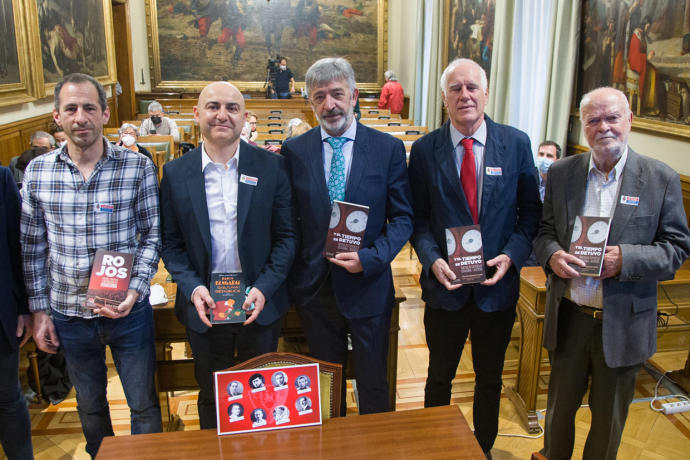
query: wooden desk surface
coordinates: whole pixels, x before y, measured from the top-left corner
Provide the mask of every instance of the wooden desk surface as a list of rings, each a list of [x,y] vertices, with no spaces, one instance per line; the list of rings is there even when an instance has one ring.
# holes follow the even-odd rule
[[[546,290],[546,276],[542,268],[537,266],[538,267],[523,267],[520,273],[521,279],[522,281],[527,283],[532,287],[538,291]],[[690,264],[683,264],[678,270],[675,275],[674,279],[670,280],[662,281],[659,283],[666,286],[671,285],[686,284],[690,283]]]
[[[319,426],[221,436],[217,436],[215,430],[185,431],[142,435],[107,437],[103,440],[97,459],[101,460],[116,459],[228,459],[307,458],[311,459],[376,458],[435,458],[476,459],[485,457],[457,405],[423,409],[329,419]]]

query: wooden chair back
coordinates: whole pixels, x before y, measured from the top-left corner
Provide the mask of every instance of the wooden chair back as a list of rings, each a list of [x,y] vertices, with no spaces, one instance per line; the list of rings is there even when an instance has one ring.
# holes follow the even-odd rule
[[[241,363],[226,370],[241,370],[259,368],[265,368],[294,365],[318,363],[320,376],[319,375],[322,418],[328,418],[342,416],[341,409],[342,366],[338,364],[331,363],[295,353],[275,352],[264,354]]]

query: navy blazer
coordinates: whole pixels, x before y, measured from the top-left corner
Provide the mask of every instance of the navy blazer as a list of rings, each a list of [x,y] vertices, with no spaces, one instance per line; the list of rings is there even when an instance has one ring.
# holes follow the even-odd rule
[[[364,272],[353,274],[329,262],[323,255],[331,211],[324,169],[324,158],[320,127],[314,128],[301,136],[285,141],[281,153],[285,156],[295,195],[299,234],[297,257],[289,278],[290,297],[299,307],[315,297],[330,271],[336,300],[341,312],[346,318],[361,318],[381,314],[392,308],[394,303],[394,291],[390,263],[410,237],[412,230],[412,212],[406,168],[405,150],[402,142],[385,133],[374,130],[358,123],[351,166],[346,188],[344,201],[369,206],[369,216],[362,244],[358,253]]]
[[[20,199],[17,187],[12,174],[8,168],[0,166],[0,189],[2,193],[0,200],[0,280],[0,298],[2,302],[0,309],[0,321],[3,332],[7,340],[0,339],[0,352],[4,353],[17,349],[19,341],[16,336],[17,318],[19,314],[29,314],[26,292],[23,281],[22,263],[19,238],[20,226]]]
[[[484,153],[483,180],[479,221],[482,236],[484,257],[487,261],[503,253],[510,257],[513,265],[495,286],[467,285],[450,292],[436,279],[430,267],[439,258],[448,259],[445,230],[451,227],[473,225],[473,220],[461,185],[453,146],[451,142],[449,122],[413,143],[410,157],[409,176],[412,190],[415,221],[412,243],[423,267],[420,279],[423,299],[429,307],[450,310],[459,310],[464,306],[471,294],[480,309],[487,312],[502,311],[515,308],[519,291],[519,271],[530,254],[533,240],[536,234],[541,210],[538,188],[538,181],[529,139],[525,133],[509,126],[497,124],[486,115],[487,139]],[[487,168],[496,168],[491,175],[486,173]]]
[[[238,173],[257,178],[256,186],[240,181],[238,188],[237,217],[239,256],[246,283],[259,289],[266,298],[265,307],[257,319],[258,324],[266,325],[278,320],[289,308],[285,281],[295,253],[296,239],[291,190],[284,159],[278,155],[241,141]],[[191,300],[192,291],[199,285],[209,286],[211,271],[211,237],[204,177],[201,167],[201,146],[164,166],[161,193],[162,257],[167,269],[178,286],[175,308],[177,317],[184,325],[201,334],[208,329],[201,321]]]

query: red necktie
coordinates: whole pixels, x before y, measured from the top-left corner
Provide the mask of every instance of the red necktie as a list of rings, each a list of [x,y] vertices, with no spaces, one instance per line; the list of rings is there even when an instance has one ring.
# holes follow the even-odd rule
[[[477,197],[476,172],[475,160],[472,147],[474,139],[465,137],[460,141],[464,150],[463,160],[461,166],[460,177],[462,186],[475,224],[479,223],[478,222]]]

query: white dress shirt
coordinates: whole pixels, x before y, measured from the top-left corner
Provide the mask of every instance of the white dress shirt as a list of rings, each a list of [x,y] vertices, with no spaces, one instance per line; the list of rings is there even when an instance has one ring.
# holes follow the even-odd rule
[[[345,142],[342,147],[345,163],[345,180],[347,185],[352,161],[353,144],[356,136],[357,124],[356,120],[353,118],[351,124],[347,129],[340,137],[344,137],[350,139],[350,141]],[[326,183],[328,183],[330,172],[333,150],[329,143],[326,140],[327,138],[334,137],[329,134],[321,126],[321,136],[323,148],[324,167]]]
[[[209,219],[211,239],[211,272],[218,273],[241,272],[241,266],[239,257],[237,231],[237,204],[239,180],[238,169],[240,149],[239,144],[234,155],[226,164],[216,163],[211,160],[202,143],[202,171],[204,175],[206,197]]]
[[[585,200],[581,215],[586,216],[608,217],[613,218],[621,183],[621,177],[627,158],[627,145],[625,150],[614,168],[606,175],[596,167],[592,155],[590,159],[587,180]],[[581,276],[570,280],[569,287],[566,291],[565,296],[575,303],[596,308],[603,308],[603,297],[601,280],[590,276]]]
[[[460,181],[460,175],[461,167],[464,156],[464,149],[461,142],[465,137],[470,137],[474,139],[472,150],[473,150],[475,162],[477,193],[477,211],[479,215],[481,207],[483,176],[484,154],[487,137],[487,127],[484,119],[477,130],[469,136],[466,136],[461,133],[450,122],[450,130],[451,142],[455,151],[455,156],[458,178]]]

